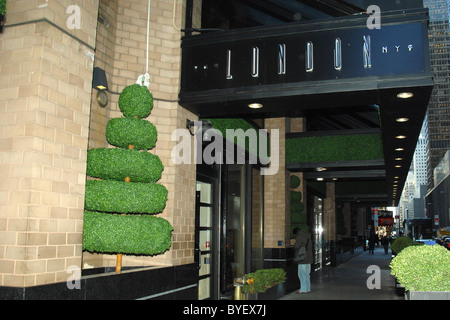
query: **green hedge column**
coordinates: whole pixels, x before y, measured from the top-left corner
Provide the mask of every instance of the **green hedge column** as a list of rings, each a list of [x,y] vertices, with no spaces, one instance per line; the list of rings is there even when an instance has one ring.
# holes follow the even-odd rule
[[[295,238],[294,229],[298,228],[304,231],[309,232],[309,228],[307,225],[307,217],[304,211],[304,205],[302,201],[302,194],[301,192],[290,190],[290,199],[291,225],[290,229],[292,230],[290,234],[291,238]],[[300,185],[300,178],[294,175],[290,175],[290,189],[297,189]]]
[[[170,248],[173,228],[167,220],[152,215],[163,211],[167,201],[167,189],[162,185],[156,183],[161,177],[163,167],[160,158],[146,151],[155,146],[157,138],[156,129],[149,121],[142,119],[150,115],[153,105],[153,97],[147,88],[137,84],[126,87],[119,96],[119,107],[125,117],[112,119],[108,123],[106,129],[106,138],[109,143],[118,148],[96,148],[88,151],[87,166],[87,174],[97,180],[88,180],[86,184],[83,250],[91,252],[118,254],[118,265],[115,270],[120,271],[121,254],[142,255],[155,255],[163,253]]]

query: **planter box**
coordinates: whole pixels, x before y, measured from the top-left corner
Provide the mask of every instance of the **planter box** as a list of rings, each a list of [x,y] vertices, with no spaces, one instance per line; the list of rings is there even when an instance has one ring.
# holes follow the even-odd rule
[[[197,264],[188,264],[179,266],[167,267],[125,268],[122,273],[117,274],[113,271],[109,273],[96,274],[96,271],[110,271],[108,267],[103,270],[98,270],[89,269],[85,271],[80,281],[80,289],[69,289],[66,282],[22,288],[4,287],[0,287],[0,300],[132,300],[136,299],[145,300],[196,300],[198,297],[198,290],[197,285],[198,273]]]
[[[275,300],[281,297],[286,294],[283,283],[282,283],[275,286],[271,287],[264,292],[263,293],[251,294],[246,294],[246,300]]]
[[[407,291],[405,294],[405,299],[408,300],[450,300],[450,291],[440,291],[442,292],[436,291]]]

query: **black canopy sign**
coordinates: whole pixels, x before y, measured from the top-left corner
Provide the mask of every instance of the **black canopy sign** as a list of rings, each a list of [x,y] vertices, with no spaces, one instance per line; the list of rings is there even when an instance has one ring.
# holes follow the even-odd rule
[[[351,16],[344,18],[308,23],[238,30],[195,36],[182,40],[182,79],[180,95],[180,104],[198,113],[209,113],[202,104],[219,103],[260,98],[283,97],[317,94],[342,91],[335,85],[357,81],[365,80],[377,82],[420,75],[430,76],[427,34],[427,15],[424,9],[407,12],[398,12],[382,17],[381,29],[368,29],[366,22],[368,16]],[[308,88],[307,92],[298,88]]]

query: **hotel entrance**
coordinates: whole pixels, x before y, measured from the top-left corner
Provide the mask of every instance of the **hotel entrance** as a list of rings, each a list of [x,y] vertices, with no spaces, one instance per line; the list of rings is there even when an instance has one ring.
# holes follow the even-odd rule
[[[263,192],[262,177],[259,170],[251,165],[241,164],[234,164],[230,165],[197,165],[196,202],[196,260],[199,269],[198,292],[198,300],[213,299],[227,299],[233,295],[234,289],[233,282],[235,278],[258,269],[262,268],[263,236]]]

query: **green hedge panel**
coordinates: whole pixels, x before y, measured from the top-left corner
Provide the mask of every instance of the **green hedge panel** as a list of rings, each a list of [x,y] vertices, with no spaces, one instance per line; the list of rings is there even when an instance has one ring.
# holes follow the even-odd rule
[[[147,152],[142,152],[134,150],[112,148],[100,148],[89,150],[87,156],[87,174],[92,177],[108,180],[124,181],[125,177],[130,177],[131,182],[145,182],[149,183],[158,181],[161,177],[163,166],[161,161],[158,156],[152,154]]]
[[[147,121],[147,120],[135,118],[115,118],[108,121],[106,128],[106,140],[112,145],[121,148],[128,148],[129,145],[133,145],[136,150],[146,150],[151,149],[155,146],[157,138],[157,131],[154,125]]]
[[[91,211],[96,211],[118,213],[144,213],[153,214],[162,212],[165,207],[167,199],[167,190],[163,185],[151,183],[128,182],[124,182],[109,180],[104,181],[98,180],[86,180],[85,209]]]
[[[83,250],[91,252],[154,255],[163,253],[171,247],[171,235],[173,228],[168,221],[162,218],[146,215],[129,215],[107,214],[95,212],[85,211],[84,220]]]
[[[384,158],[381,134],[360,134],[356,135],[317,136],[313,137],[290,138],[286,139],[286,162],[289,163],[327,162],[361,160],[378,160]]]
[[[153,107],[153,97],[147,87],[142,86],[137,84],[126,86],[120,94],[118,102],[119,103],[119,107],[125,117],[131,117],[146,118],[150,114]]]

